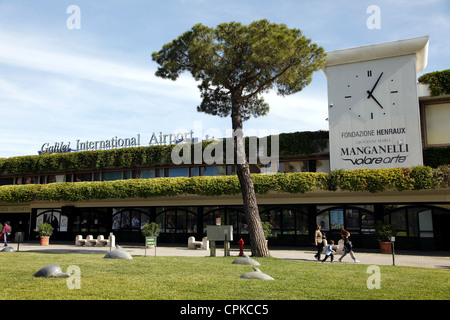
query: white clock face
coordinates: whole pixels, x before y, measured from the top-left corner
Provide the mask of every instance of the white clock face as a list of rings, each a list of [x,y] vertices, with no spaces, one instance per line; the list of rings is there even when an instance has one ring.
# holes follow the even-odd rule
[[[399,115],[404,113],[403,93],[402,86],[402,70],[398,64],[397,58],[390,58],[381,60],[369,61],[361,63],[357,63],[340,66],[341,70],[335,74],[334,90],[331,90],[329,100],[330,121],[339,121],[341,117],[348,118],[364,122],[369,121],[383,121],[392,116]]]
[[[422,163],[420,128],[414,54],[396,57],[332,66],[327,67],[330,138],[330,169],[387,168],[418,165]]]

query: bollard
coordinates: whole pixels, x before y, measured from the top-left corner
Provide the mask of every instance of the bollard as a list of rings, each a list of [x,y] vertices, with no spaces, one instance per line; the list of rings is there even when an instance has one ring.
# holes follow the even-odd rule
[[[391,241],[392,253],[393,264],[395,267],[395,249],[394,247],[395,237],[391,237]]]
[[[215,241],[210,241],[210,255],[211,257],[215,257],[216,256],[216,252]]]
[[[226,229],[224,232],[225,241],[224,239],[224,257],[230,256],[229,255],[229,250],[230,246],[229,248],[228,234]]]
[[[225,241],[224,244],[224,255],[225,257],[230,256],[230,243],[229,241]]]

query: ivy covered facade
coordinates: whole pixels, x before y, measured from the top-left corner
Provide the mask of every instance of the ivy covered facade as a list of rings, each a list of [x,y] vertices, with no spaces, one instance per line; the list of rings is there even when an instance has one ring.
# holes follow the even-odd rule
[[[189,236],[199,239],[206,235],[206,227],[217,223],[233,225],[235,243],[241,238],[248,244],[248,231],[243,210],[239,183],[232,165],[175,165],[171,159],[172,146],[152,146],[93,151],[48,154],[0,159],[0,221],[10,221],[15,234],[23,236],[24,241],[34,241],[36,224],[46,220],[55,226],[54,240],[74,241],[76,235],[108,235],[113,232],[118,242],[130,242],[143,243],[144,239],[140,231],[146,223],[154,221],[160,225],[161,231],[158,242],[186,244]],[[432,250],[442,250],[449,235],[450,216],[449,205],[449,147],[424,148],[424,167],[346,171],[329,171],[328,131],[283,134],[279,135],[279,163],[275,170],[262,164],[251,165],[262,221],[270,221],[277,238],[269,240],[271,245],[308,246],[312,245],[315,226],[321,224],[329,239],[337,241],[342,227],[352,232],[354,245],[361,248],[376,248],[378,244],[374,236],[375,222],[379,220],[393,224],[397,234],[396,248]],[[212,142],[202,142],[203,151]]]

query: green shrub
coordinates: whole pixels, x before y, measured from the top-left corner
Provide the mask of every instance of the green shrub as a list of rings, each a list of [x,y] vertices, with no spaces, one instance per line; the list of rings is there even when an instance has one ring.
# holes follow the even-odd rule
[[[450,94],[450,69],[445,70],[433,72],[422,75],[418,80],[419,82],[429,84],[432,97],[433,96],[437,96],[441,95]]]
[[[178,196],[186,194],[206,196],[236,195],[242,193],[238,177],[234,176],[191,177],[140,179],[94,182],[55,183],[40,185],[12,185],[0,186],[0,202],[18,203],[29,202],[34,200],[49,201],[83,201],[95,199],[111,199],[142,198]],[[408,190],[443,188],[448,187],[450,171],[448,166],[442,166],[437,169],[433,169],[429,167],[420,166],[411,168],[345,170],[339,170],[328,173],[315,173],[311,172],[295,173],[279,173],[271,175],[252,174],[256,194],[265,194],[269,192],[304,193],[316,190],[333,191],[339,190],[356,192],[361,191],[367,191],[373,193],[389,190],[403,191]]]

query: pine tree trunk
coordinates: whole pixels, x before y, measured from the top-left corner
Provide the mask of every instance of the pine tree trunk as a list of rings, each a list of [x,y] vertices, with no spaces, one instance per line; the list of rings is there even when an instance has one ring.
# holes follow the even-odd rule
[[[270,254],[264,234],[259,213],[253,181],[250,172],[250,167],[245,154],[245,146],[242,128],[242,119],[239,106],[238,108],[233,108],[232,116],[232,125],[234,134],[236,137],[234,141],[234,151],[235,159],[237,159],[237,174],[241,186],[244,210],[246,215],[246,220],[248,225],[252,255],[258,257],[268,257]]]

